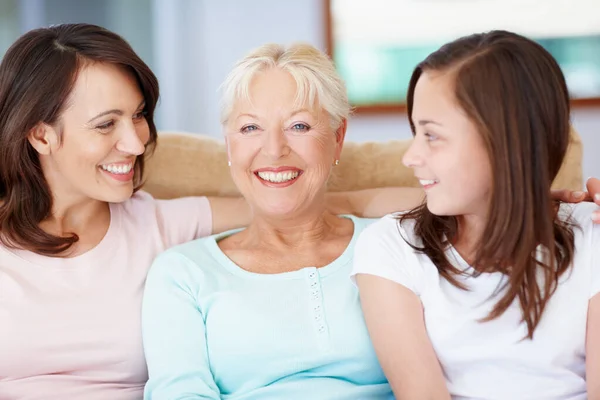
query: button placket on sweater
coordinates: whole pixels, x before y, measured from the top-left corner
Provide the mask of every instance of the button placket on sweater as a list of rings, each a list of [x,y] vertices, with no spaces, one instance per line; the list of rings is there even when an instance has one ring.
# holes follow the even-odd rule
[[[319,274],[317,268],[307,268],[306,279],[307,279],[311,309],[315,331],[321,345],[325,345],[327,342],[329,337],[329,333],[324,313],[322,289]]]

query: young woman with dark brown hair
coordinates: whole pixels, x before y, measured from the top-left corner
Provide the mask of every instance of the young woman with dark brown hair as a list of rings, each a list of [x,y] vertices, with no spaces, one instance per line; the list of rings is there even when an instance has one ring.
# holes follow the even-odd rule
[[[600,399],[600,274],[600,228],[590,220],[595,204],[557,204],[551,197],[551,185],[561,165],[568,146],[570,121],[569,92],[559,65],[542,46],[524,37],[503,30],[464,37],[443,46],[415,67],[408,91],[408,113],[415,140],[403,159],[420,180],[426,192],[426,204],[410,212],[388,216],[365,230],[356,247],[354,273],[369,331],[384,370],[398,399]]]

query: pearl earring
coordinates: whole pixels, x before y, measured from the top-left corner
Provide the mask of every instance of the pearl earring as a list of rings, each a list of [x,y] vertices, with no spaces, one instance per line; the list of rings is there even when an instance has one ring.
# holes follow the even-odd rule
[[[228,166],[231,167],[231,161],[228,161]]]
[[[334,162],[334,165],[337,166],[339,165],[340,161],[336,159]]]

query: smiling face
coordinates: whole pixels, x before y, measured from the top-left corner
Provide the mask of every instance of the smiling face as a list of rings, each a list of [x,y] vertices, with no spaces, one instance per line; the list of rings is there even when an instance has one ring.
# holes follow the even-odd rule
[[[67,106],[55,127],[43,125],[34,130],[29,139],[34,148],[40,153],[40,160],[45,177],[55,198],[61,197],[79,200],[89,199],[110,202],[121,202],[131,197],[134,186],[134,165],[136,158],[144,153],[150,134],[144,111],[144,98],[133,75],[125,70],[111,64],[101,63],[92,63],[83,67],[78,75],[72,91],[67,101]]]
[[[296,81],[289,73],[277,68],[270,68],[255,75],[249,87],[249,100],[241,99],[237,102],[225,127],[232,177],[239,190],[253,208],[255,214],[287,216],[308,211],[316,207],[323,207],[326,185],[333,163],[340,157],[345,131],[345,120],[336,131],[331,128],[330,116],[321,110],[315,110],[307,104],[298,106],[296,99],[297,89]]]
[[[470,215],[487,216],[492,188],[492,175],[489,157],[482,137],[472,122],[459,107],[454,97],[454,74],[426,71],[420,77],[415,88],[413,108],[411,117],[415,127],[415,134],[412,144],[404,156],[403,161],[406,166],[413,168],[415,175],[420,181],[426,192],[427,206],[431,213],[442,216],[453,216]]]

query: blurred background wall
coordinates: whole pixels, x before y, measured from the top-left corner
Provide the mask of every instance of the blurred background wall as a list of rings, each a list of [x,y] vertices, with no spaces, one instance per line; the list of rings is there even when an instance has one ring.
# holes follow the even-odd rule
[[[221,135],[218,113],[218,88],[235,61],[253,48],[267,42],[289,43],[297,41],[306,41],[325,51],[327,43],[324,0],[135,0],[0,0],[0,57],[18,36],[32,28],[67,22],[87,22],[101,25],[122,35],[155,72],[161,85],[161,98],[157,112],[157,125],[160,130],[173,130],[200,133],[217,137]],[[380,141],[392,139],[405,139],[411,136],[406,117],[401,111],[382,114],[357,114],[350,119],[347,138],[356,141]],[[584,140],[584,176],[600,176],[600,106],[587,106],[573,109],[573,124]],[[361,1],[368,6],[370,0],[352,0]],[[423,24],[434,23],[424,18]],[[436,2],[430,2],[434,8]]]

